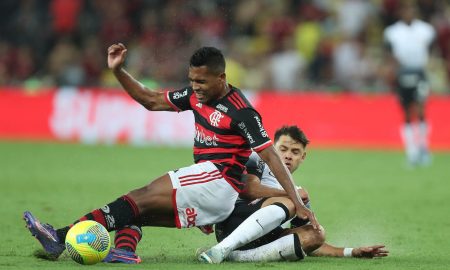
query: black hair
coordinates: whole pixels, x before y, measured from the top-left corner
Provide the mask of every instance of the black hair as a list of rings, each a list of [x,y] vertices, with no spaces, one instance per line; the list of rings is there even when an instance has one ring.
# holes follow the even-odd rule
[[[223,55],[221,51],[214,47],[201,47],[193,53],[190,59],[190,66],[195,67],[206,66],[210,72],[218,75],[225,72],[225,60]]]
[[[277,142],[282,135],[287,135],[289,136],[296,141],[300,143],[305,147],[310,143],[303,131],[297,126],[293,125],[294,126],[287,126],[285,125],[280,128],[275,132],[274,141]]]

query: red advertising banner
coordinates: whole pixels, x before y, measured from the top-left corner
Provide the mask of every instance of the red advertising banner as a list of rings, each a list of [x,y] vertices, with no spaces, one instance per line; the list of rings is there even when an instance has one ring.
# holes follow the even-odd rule
[[[301,93],[285,94],[263,93],[258,95],[257,106],[263,116],[264,124],[271,135],[281,123],[300,125],[314,145],[319,146],[340,146],[372,148],[401,148],[400,128],[403,123],[403,116],[395,95],[387,94],[323,93]],[[430,146],[434,149],[450,149],[450,126],[448,118],[450,114],[450,96],[431,96],[427,104],[426,113],[430,128]]]
[[[149,112],[128,97],[124,92],[96,89],[67,89],[49,90],[33,93],[8,89],[0,89],[0,139],[62,140],[89,143],[104,143],[111,144],[120,142],[136,144],[192,145],[194,133],[193,117],[190,112]],[[297,124],[305,131],[314,146],[335,146],[385,148],[401,148],[401,142],[399,132],[402,121],[402,114],[394,96],[389,94],[369,95],[365,94],[301,93],[284,93],[265,92],[261,93],[247,93],[248,97],[263,117],[264,124],[270,135],[282,124]],[[429,99],[427,107],[427,116],[431,129],[431,148],[450,150],[450,126],[446,118],[450,115],[450,97],[434,96]]]

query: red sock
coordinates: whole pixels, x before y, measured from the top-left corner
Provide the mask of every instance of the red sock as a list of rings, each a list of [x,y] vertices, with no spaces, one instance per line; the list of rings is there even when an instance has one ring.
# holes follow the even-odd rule
[[[57,230],[57,234],[60,241],[63,243],[66,235],[69,229],[75,224],[81,221],[88,220],[92,220],[97,222],[103,225],[108,231],[112,231],[117,229],[122,228],[126,225],[133,224],[135,219],[139,214],[139,212],[136,203],[132,199],[125,195],[119,198],[115,201],[106,205],[102,208],[96,209],[89,213],[83,216],[72,224],[63,228]]]
[[[141,239],[142,237],[142,231],[138,226],[132,225],[130,226],[126,226],[123,228],[116,231],[115,240],[114,239],[115,247],[119,249],[123,249],[128,251],[135,252],[136,250],[137,245]]]

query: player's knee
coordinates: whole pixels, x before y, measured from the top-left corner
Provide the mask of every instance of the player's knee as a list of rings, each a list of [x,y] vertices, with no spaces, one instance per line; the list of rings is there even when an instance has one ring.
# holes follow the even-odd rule
[[[273,204],[273,205],[277,205],[284,209],[287,213],[286,213],[290,219],[291,218],[294,216],[296,211],[295,206],[292,201],[288,198],[282,197],[272,197],[274,198],[270,198],[263,203],[262,207]]]
[[[133,200],[138,208],[140,213],[147,213],[159,208],[165,208],[166,201],[171,201],[171,194],[166,192],[161,187],[154,184],[154,182],[152,182],[147,185],[143,187],[130,191],[127,195]]]

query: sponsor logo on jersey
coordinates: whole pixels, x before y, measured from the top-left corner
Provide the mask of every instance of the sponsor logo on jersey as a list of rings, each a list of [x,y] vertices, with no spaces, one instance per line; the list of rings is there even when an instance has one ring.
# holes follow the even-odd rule
[[[228,109],[229,108],[221,104],[219,104],[216,106],[216,110],[217,109],[224,112],[225,113],[227,113]]]
[[[209,119],[210,117],[210,122],[212,126],[218,127],[219,125],[220,120],[225,117],[224,116],[221,112],[220,112],[216,110],[210,115]]]
[[[196,225],[196,218],[197,214],[195,210],[195,208],[186,208],[185,212],[186,216],[187,225],[188,229],[190,227],[195,227]]]
[[[263,137],[267,138],[268,136],[267,132],[265,130],[259,117],[260,116],[254,116],[254,118],[256,121],[259,128],[259,130],[262,136]]]
[[[248,128],[246,126],[244,122],[240,122],[238,125],[238,126],[242,131],[243,129],[243,131],[247,138],[249,143],[251,144],[255,142],[255,141],[248,130]]]
[[[258,162],[257,166],[257,170],[259,173],[263,173],[264,169],[266,165],[266,163],[261,159],[259,159]]]
[[[205,132],[197,127],[196,127],[195,131],[195,135],[194,139],[201,144],[203,144],[207,146],[218,146],[217,142],[219,141],[215,134],[212,137],[205,134]]]
[[[181,92],[175,92],[173,95],[173,99],[177,99],[187,96],[188,92],[187,88],[185,91],[184,89],[184,91],[180,93]]]

